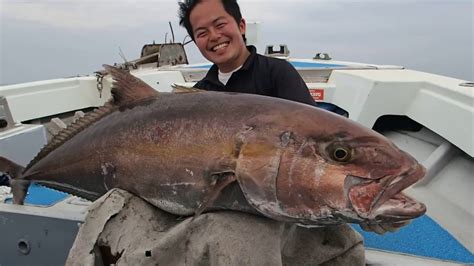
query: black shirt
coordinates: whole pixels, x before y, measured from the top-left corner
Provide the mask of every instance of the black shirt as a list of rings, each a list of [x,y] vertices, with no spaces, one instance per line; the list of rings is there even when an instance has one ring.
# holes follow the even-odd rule
[[[218,78],[218,67],[214,64],[203,79],[195,84],[194,87],[205,90],[218,91],[235,92],[257,94],[281,98],[308,104],[315,106],[315,103],[304,81],[294,67],[285,60],[264,56],[256,53],[256,49],[253,45],[246,48],[251,52],[249,56],[241,68],[232,74],[226,85],[222,84]]]

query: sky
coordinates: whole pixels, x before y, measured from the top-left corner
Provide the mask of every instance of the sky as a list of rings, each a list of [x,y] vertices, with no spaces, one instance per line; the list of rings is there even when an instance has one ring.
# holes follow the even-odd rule
[[[375,64],[398,65],[408,68],[473,81],[473,26],[474,0],[278,0],[239,0],[243,17],[249,22],[259,21],[259,34],[258,51],[263,54],[266,44],[288,44],[292,58],[311,58],[318,52],[328,52],[333,59]],[[5,85],[40,80],[91,74],[105,64],[122,63],[120,49],[128,60],[137,59],[144,44],[169,41],[171,34],[168,22],[172,23],[176,42],[183,42],[187,32],[178,25],[177,13],[178,9],[177,0],[0,0],[0,84]],[[205,60],[192,42],[185,46],[190,63],[199,63]]]

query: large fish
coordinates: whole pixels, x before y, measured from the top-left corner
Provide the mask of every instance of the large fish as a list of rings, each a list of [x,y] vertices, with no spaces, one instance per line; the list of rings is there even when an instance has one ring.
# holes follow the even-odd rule
[[[105,66],[115,80],[112,100],[62,131],[24,168],[0,157],[0,169],[11,174],[15,202],[22,204],[29,181],[92,200],[96,199],[112,188],[120,188],[131,192],[164,211],[179,215],[191,215],[205,211],[225,209],[257,213],[276,220],[311,225],[325,225],[352,222],[369,224],[405,221],[422,215],[426,210],[423,204],[400,192],[423,177],[426,171],[414,158],[399,149],[382,135],[340,116],[311,106],[276,98],[247,94],[193,91],[186,93],[159,93],[124,70]]]

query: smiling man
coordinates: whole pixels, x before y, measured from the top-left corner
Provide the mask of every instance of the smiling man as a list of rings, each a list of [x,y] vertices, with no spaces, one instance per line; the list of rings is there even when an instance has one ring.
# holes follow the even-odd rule
[[[294,67],[286,61],[281,59],[268,57],[257,54],[255,46],[246,46],[245,39],[246,23],[241,14],[237,0],[184,0],[179,3],[179,21],[181,26],[185,27],[188,33],[204,57],[214,63],[205,77],[194,85],[194,87],[205,90],[250,93],[276,97],[308,104],[314,106],[316,104],[310,94],[306,84]],[[394,232],[409,222],[394,224],[383,224],[361,225],[364,230],[383,234],[388,231]]]
[[[189,19],[191,26],[193,37],[202,54],[210,61],[215,63],[218,68],[219,72],[226,73],[230,73],[242,66],[250,54],[245,45],[243,37],[246,27],[245,20],[241,18],[239,10],[235,3],[229,4],[230,8],[235,9],[237,15],[240,20],[238,23],[225,9],[220,0],[214,1],[204,1],[196,5],[190,14]]]
[[[235,0],[203,0],[199,1],[193,0],[186,0],[179,3],[180,7],[179,13],[180,25],[184,26],[204,57],[214,64],[203,79],[195,84],[195,87],[206,90],[250,93],[282,98],[312,105],[316,105],[311,96],[305,83],[293,66],[285,60],[267,57],[256,53],[256,48],[252,46],[246,46],[245,39],[246,23],[241,14],[239,6]]]
[[[246,23],[242,16],[236,0],[184,0],[179,3],[179,13],[180,25],[185,27],[188,33],[204,57],[213,63],[206,76],[193,86],[205,90],[258,94],[286,99],[312,105],[316,105],[304,81],[293,66],[286,61],[257,54],[255,46],[245,46]],[[208,258],[219,258],[221,263],[228,265],[238,264],[253,265],[321,264],[334,265],[346,264],[361,265],[365,264],[362,237],[347,225],[330,228],[307,228],[299,227],[294,224],[285,224],[261,217],[236,212],[232,212],[232,217],[227,217],[228,212],[217,212],[215,213],[206,213],[206,228],[213,228],[209,231],[195,230],[199,235],[199,239],[189,240],[193,237],[188,235],[185,241],[197,246],[201,241],[210,246]]]

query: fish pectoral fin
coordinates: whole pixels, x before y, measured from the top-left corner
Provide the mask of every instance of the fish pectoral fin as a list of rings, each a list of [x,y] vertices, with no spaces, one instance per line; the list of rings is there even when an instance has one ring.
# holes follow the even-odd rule
[[[198,216],[209,207],[211,206],[220,194],[223,189],[237,180],[234,173],[225,173],[219,175],[215,177],[216,181],[197,209],[196,208],[194,219]]]
[[[204,90],[192,87],[188,87],[176,84],[173,84],[171,85],[172,89],[172,93],[190,93],[203,92],[207,90]]]
[[[113,77],[114,81],[113,87],[111,91],[113,99],[112,103],[116,105],[122,105],[152,97],[156,97],[159,93],[153,88],[145,82],[134,76],[127,71],[119,68],[107,65],[103,65],[107,72]]]

